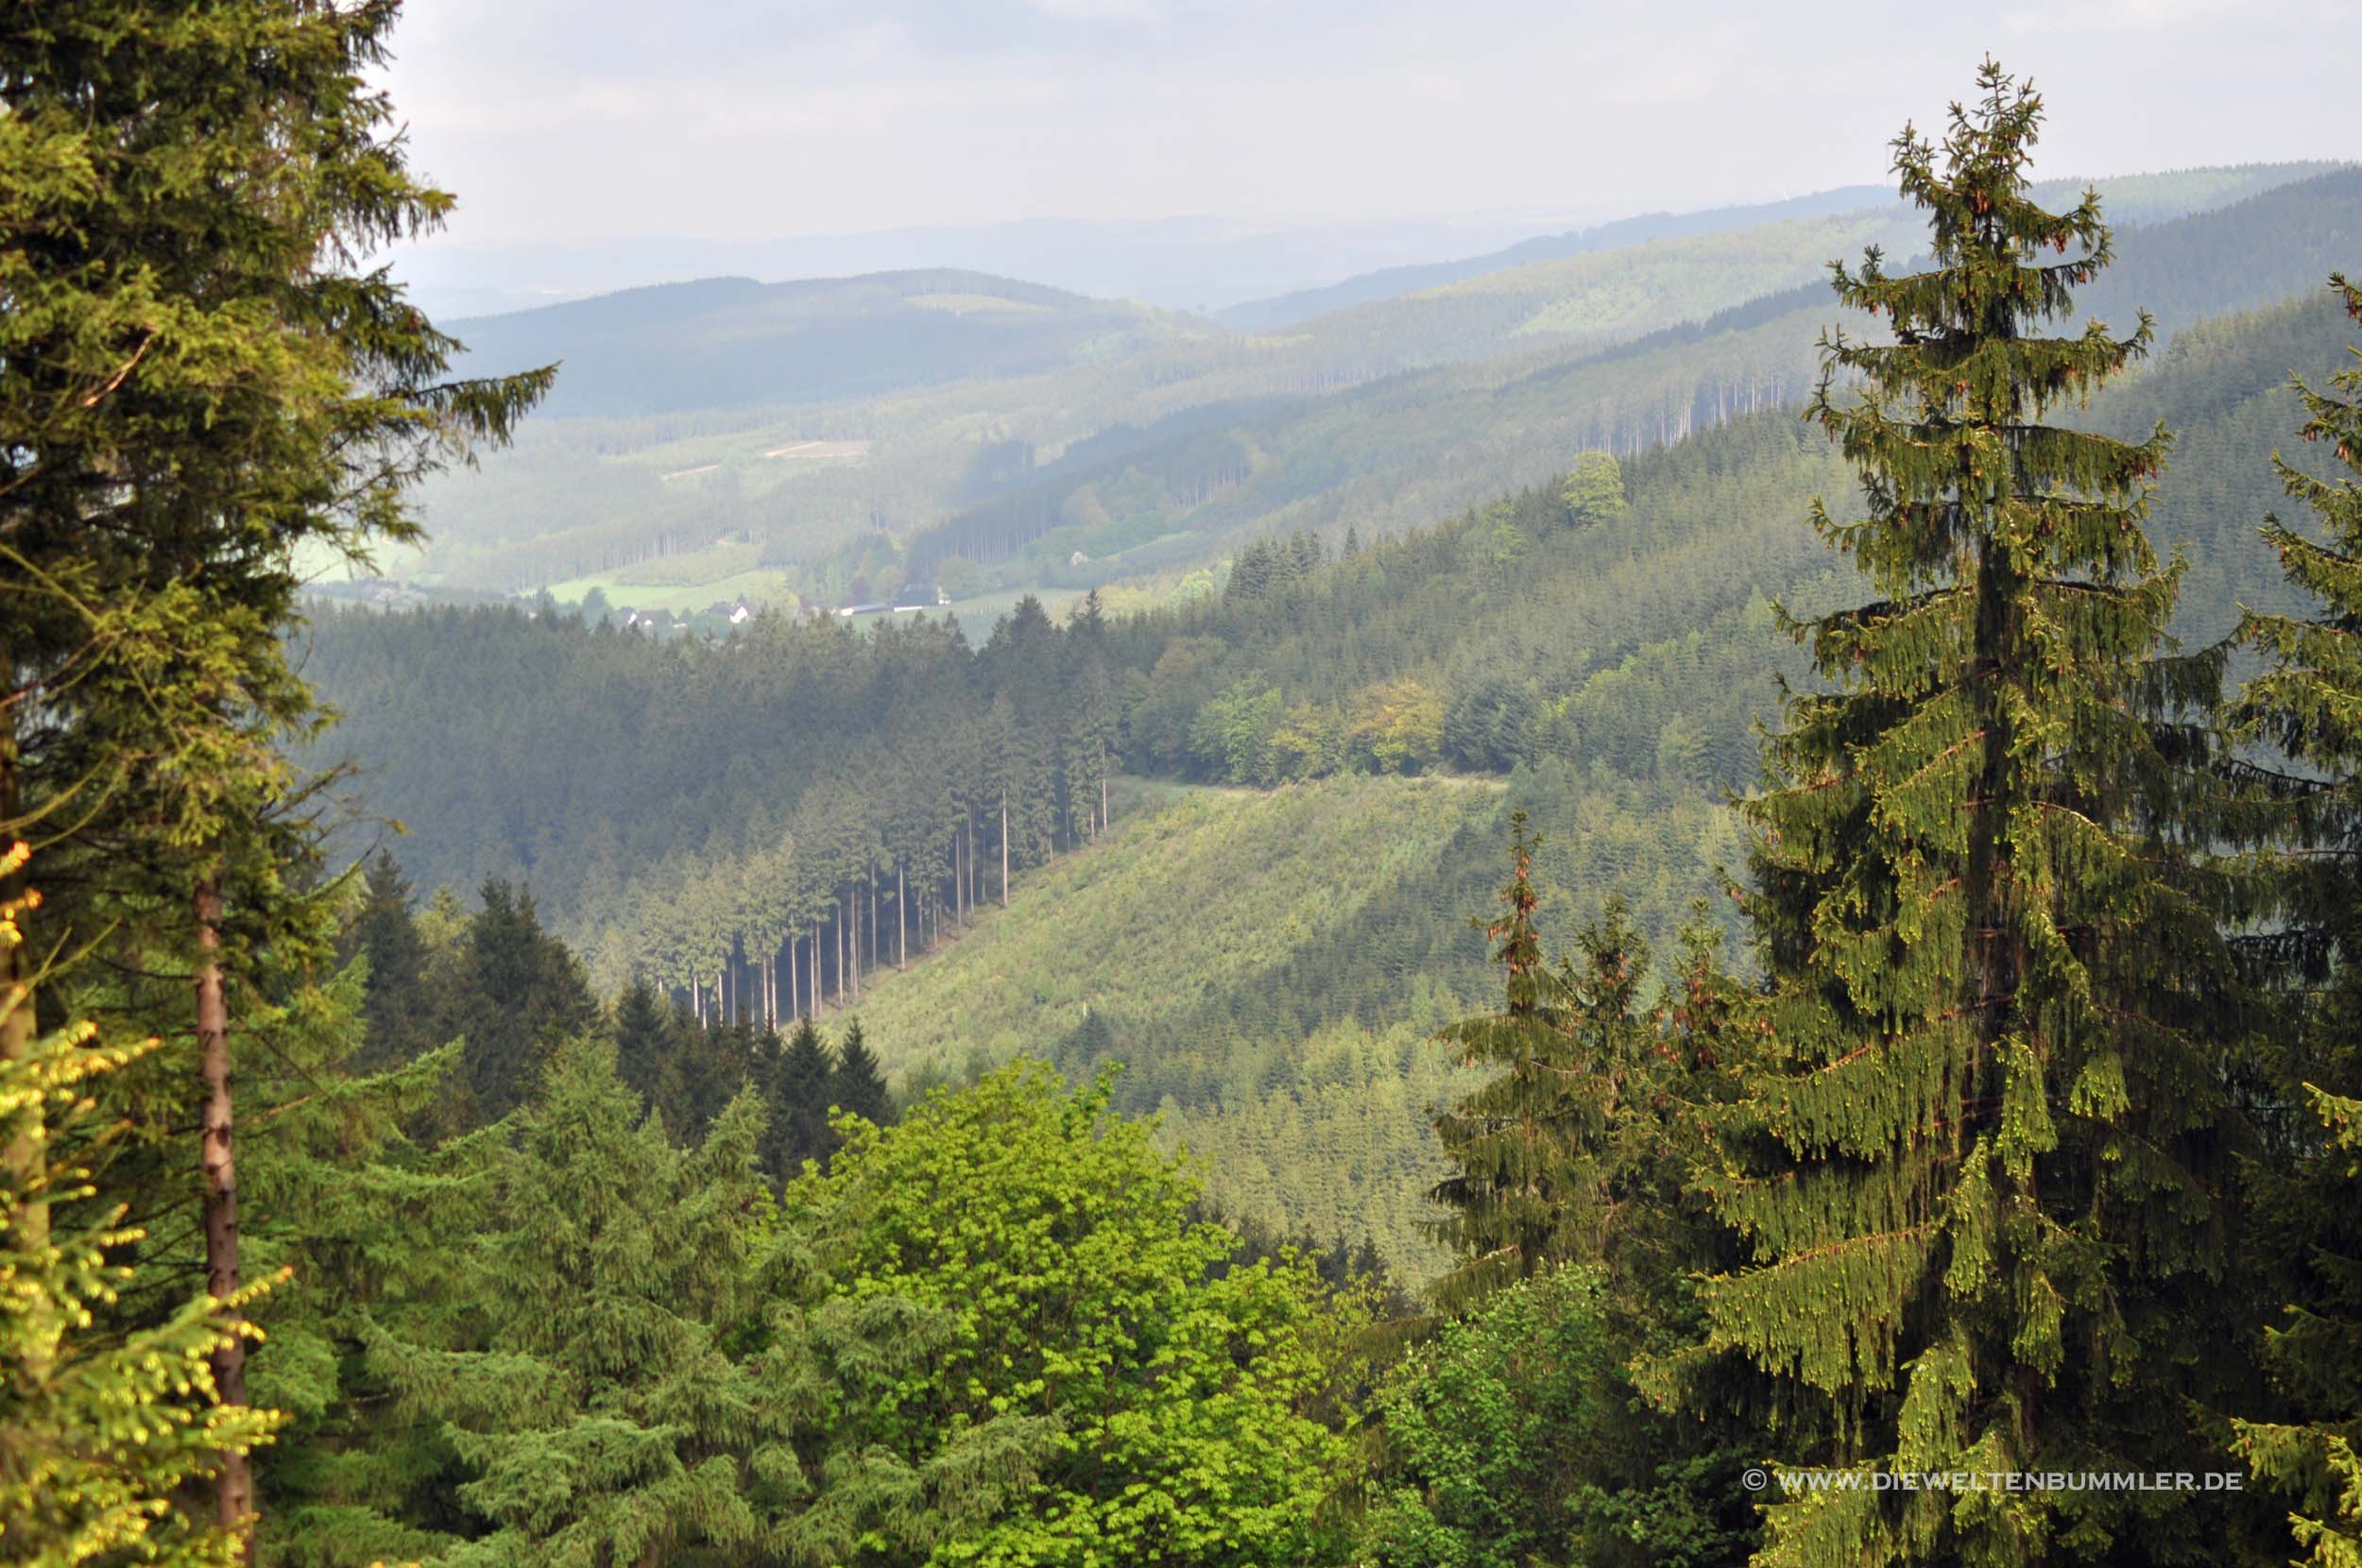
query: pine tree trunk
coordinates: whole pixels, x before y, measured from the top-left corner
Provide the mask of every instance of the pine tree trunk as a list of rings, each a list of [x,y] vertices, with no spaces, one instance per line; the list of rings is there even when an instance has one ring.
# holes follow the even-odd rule
[[[907,955],[906,935],[908,923],[907,911],[906,869],[898,862],[897,871],[898,893],[897,899],[897,971],[905,971],[907,966]]]
[[[799,1018],[804,1014],[797,972],[796,938],[791,929],[786,942],[785,954],[791,1019]]]
[[[1103,766],[1100,779],[1101,792],[1099,831],[1105,831],[1109,824],[1109,794],[1108,776]]]
[[[812,1015],[815,1018],[819,1017],[824,997],[821,980],[820,952],[821,948],[820,930],[816,924],[810,942],[810,992]]]
[[[1005,910],[1009,907],[1009,849],[1007,792],[1004,786],[1001,795],[1001,875],[1000,891],[1001,907]]]
[[[226,1303],[241,1289],[228,1011],[218,950],[222,900],[217,878],[210,876],[198,882],[193,897],[199,958],[195,985],[197,1040],[205,1099],[200,1115],[200,1163],[204,1184],[203,1222],[209,1295]],[[239,1560],[250,1561],[256,1500],[249,1458],[242,1453],[222,1452],[215,1482],[216,1516],[221,1526],[237,1534]],[[245,1338],[234,1333],[226,1336],[212,1356],[216,1400],[223,1406],[246,1406]]]
[[[836,911],[838,973],[837,978],[837,992],[841,1005],[847,996],[849,966],[847,956],[847,921],[844,906],[840,903]]]
[[[964,819],[955,829],[953,875],[955,895],[955,922],[965,929],[967,913],[967,866],[970,857],[967,840],[967,824]]]
[[[868,874],[868,923],[870,963],[874,967],[880,961],[878,928],[878,901],[874,864]]]

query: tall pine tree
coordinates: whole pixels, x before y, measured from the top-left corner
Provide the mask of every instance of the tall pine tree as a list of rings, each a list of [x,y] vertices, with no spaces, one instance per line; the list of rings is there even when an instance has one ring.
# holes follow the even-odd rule
[[[1430,1228],[1461,1259],[1429,1291],[1446,1313],[1463,1310],[1483,1295],[1552,1262],[1599,1259],[1604,1217],[1600,1146],[1605,1129],[1607,1079],[1575,1038],[1584,1018],[1609,1016],[1609,1005],[1595,1014],[1583,1009],[1566,974],[1546,965],[1533,918],[1538,899],[1532,878],[1534,839],[1522,810],[1512,812],[1513,879],[1502,892],[1503,912],[1486,929],[1506,977],[1504,1011],[1455,1023],[1440,1036],[1463,1065],[1497,1067],[1496,1075],[1436,1118],[1439,1140],[1457,1170],[1436,1185],[1431,1196],[1452,1212]],[[1623,1006],[1612,1006],[1616,1024],[1627,1022]]]
[[[2232,970],[2191,845],[2202,832],[2199,736],[2173,722],[2215,701],[2220,659],[2176,657],[2165,634],[2181,571],[2158,563],[2142,525],[2167,434],[2131,444],[2043,422],[2148,349],[2151,329],[2035,335],[2112,257],[2096,194],[2055,214],[2028,199],[2027,168],[2043,113],[2040,96],[1987,60],[1973,107],[1955,105],[1940,149],[1908,128],[1893,145],[1902,193],[1932,217],[1930,269],[1891,275],[1876,251],[1834,278],[1843,302],[1891,323],[1891,342],[1824,339],[1824,378],[1809,410],[1863,474],[1863,517],[1841,524],[1816,503],[1814,526],[1873,580],[1876,602],[1791,626],[1825,684],[1788,699],[1786,727],[1768,738],[1748,911],[1770,983],[1719,1201],[1754,1256],[1711,1285],[1712,1345],[1739,1349],[1834,1436],[1783,1458],[1873,1471],[1997,1474],[2212,1468],[2182,1405],[2212,1370],[2234,1375],[2221,1178],[2240,1137],[2214,1042],[2234,1037]],[[1865,1482],[1772,1502],[1761,1563],[2219,1561],[2239,1512],[2209,1498],[2202,1530],[2172,1492],[1880,1490]]]
[[[2315,619],[2249,614],[2241,636],[2271,661],[2241,696],[2243,726],[2302,770],[2278,779],[2295,819],[2288,833],[2298,853],[2285,858],[2274,953],[2285,960],[2299,1004],[2272,1059],[2274,1089],[2295,1114],[2284,1157],[2268,1162],[2257,1214],[2287,1310],[2268,1334],[2268,1354],[2292,1419],[2239,1423],[2239,1450],[2295,1504],[2294,1528],[2313,1568],[2352,1568],[2362,1559],[2362,489],[2351,476],[2330,484],[2276,456],[2285,488],[2318,515],[2320,537],[2270,519],[2263,531],[2291,581],[2321,603]],[[2362,362],[2320,388],[2297,384],[2307,418],[2301,433],[2353,474],[2362,476]],[[2362,291],[2338,275],[2330,280],[2352,316],[2362,321]]]

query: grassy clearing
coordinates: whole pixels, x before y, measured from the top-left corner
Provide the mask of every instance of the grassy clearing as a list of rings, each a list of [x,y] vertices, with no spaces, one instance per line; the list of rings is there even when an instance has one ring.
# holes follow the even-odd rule
[[[1290,960],[1333,948],[1378,901],[1415,897],[1435,884],[1435,864],[1463,827],[1498,810],[1500,789],[1483,781],[1353,777],[1265,793],[1125,780],[1109,836],[1020,879],[1008,910],[987,907],[971,929],[902,974],[884,973],[859,1009],[866,1031],[893,1073],[1054,1053],[1091,1011],[1117,1020],[1128,1080],[1172,1081],[1180,1048],[1126,1027],[1195,1012],[1225,995],[1265,984]],[[1422,1278],[1437,1261],[1417,1232],[1426,1189],[1440,1174],[1428,1116],[1454,1089],[1453,1072],[1426,1037],[1462,1009],[1461,997],[1410,986],[1383,1021],[1328,1020],[1308,1035],[1276,1021],[1251,1048],[1258,1066],[1231,1085],[1162,1095],[1162,1135],[1195,1155],[1213,1201],[1231,1213],[1347,1237],[1373,1236],[1395,1267]]]

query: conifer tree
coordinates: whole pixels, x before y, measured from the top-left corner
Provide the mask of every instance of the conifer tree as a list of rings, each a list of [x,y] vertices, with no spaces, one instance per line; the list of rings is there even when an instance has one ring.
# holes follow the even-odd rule
[[[2274,1090],[2294,1112],[2286,1151],[2269,1162],[2253,1210],[2287,1310],[2268,1334],[2268,1361],[2294,1420],[2237,1422],[2239,1451],[2295,1505],[2294,1529],[2311,1568],[2349,1568],[2362,1561],[2362,488],[2354,476],[2329,483],[2274,455],[2285,488],[2318,515],[2319,537],[2270,518],[2263,530],[2291,582],[2321,603],[2315,619],[2247,614],[2241,638],[2271,661],[2240,697],[2241,726],[2302,770],[2274,780],[2294,819],[2285,833],[2298,853],[2283,858],[2273,953],[2283,959],[2298,1003],[2269,1064]],[[2362,477],[2362,363],[2318,388],[2298,383],[2307,442],[2326,447],[2350,475]],[[2362,322],[2362,290],[2336,275],[2330,280],[2353,318]]]
[[[2038,1473],[2208,1468],[2182,1402],[2239,1360],[2192,1361],[2190,1346],[2236,1344],[2226,1275],[2224,1164],[2242,1140],[2217,1043],[2237,1038],[2236,985],[2190,845],[2203,835],[2196,737],[2173,721],[2206,713],[2220,659],[2175,657],[2165,634],[2181,570],[2157,562],[2141,525],[2168,435],[2129,443],[2043,422],[2148,349],[2151,328],[2034,336],[2112,257],[2097,195],[2058,214],[2028,200],[2027,167],[2043,112],[2040,97],[1988,60],[1974,106],[1954,106],[1941,150],[1908,128],[1893,145],[1903,194],[1932,215],[1931,269],[1891,275],[1877,253],[1833,272],[1841,300],[1891,322],[1891,343],[1831,335],[1811,412],[1862,472],[1864,517],[1842,524],[1816,503],[1814,526],[1874,580],[1878,601],[1792,626],[1826,686],[1789,696],[1786,727],[1768,737],[1748,912],[1769,978],[1719,1202],[1754,1258],[1711,1284],[1712,1345],[1737,1349],[1787,1388],[1804,1422],[1774,1440],[1810,1444],[1814,1411],[1833,1438],[1785,1458],[1896,1472]],[[1866,1485],[1770,1503],[1762,1564],[2171,1560],[2222,1551],[2243,1517],[2235,1506],[2148,1492],[1881,1491]]]
[[[1603,1076],[1589,1070],[1573,1040],[1580,1014],[1565,973],[1546,965],[1533,918],[1538,899],[1531,876],[1538,839],[1529,835],[1526,813],[1511,813],[1513,878],[1501,894],[1503,912],[1486,928],[1506,978],[1504,1011],[1457,1023],[1439,1036],[1465,1065],[1498,1067],[1498,1074],[1436,1118],[1439,1142],[1457,1171],[1437,1185],[1431,1195],[1454,1212],[1430,1229],[1462,1261],[1431,1287],[1430,1296],[1446,1312],[1461,1311],[1484,1294],[1553,1262],[1599,1256],[1601,1216],[1598,1144],[1604,1126]]]
[[[281,1279],[253,1313],[265,1335],[250,1358],[256,1403],[286,1412],[288,1430],[259,1457],[259,1489],[272,1500],[272,1516],[255,1542],[259,1563],[330,1567],[413,1559],[433,1548],[436,1490],[451,1458],[439,1433],[391,1412],[387,1388],[367,1367],[363,1348],[371,1327],[456,1309],[446,1299],[482,1214],[480,1168],[465,1140],[425,1147],[409,1136],[460,1069],[457,1042],[368,1073],[359,965],[321,978],[279,975],[242,1018],[252,1064],[241,1085],[249,1103],[267,1108],[240,1139],[244,1249],[256,1277]]]
[[[617,1076],[612,1046],[580,1037],[557,1050],[541,1091],[524,1110],[516,1143],[495,1157],[492,1228],[477,1241],[458,1300],[470,1304],[460,1343],[438,1345],[377,1335],[371,1363],[400,1389],[403,1409],[442,1425],[471,1475],[456,1497],[488,1530],[449,1545],[437,1560],[451,1565],[659,1563],[742,1546],[757,1530],[743,1464],[756,1434],[744,1370],[717,1341],[718,1332],[743,1318],[762,1192],[756,1158],[762,1115],[751,1093],[732,1103],[699,1151],[678,1150]]]
[[[875,1055],[867,1047],[858,1017],[847,1022],[830,1080],[830,1097],[835,1108],[877,1125],[892,1120],[892,1102]]]
[[[347,954],[365,954],[369,966],[363,1014],[368,1060],[382,1063],[405,1060],[431,1043],[432,1013],[423,982],[425,949],[411,910],[411,889],[389,852],[382,850],[365,865],[362,907],[342,946]]]
[[[465,1026],[467,1082],[477,1118],[493,1121],[515,1107],[532,1088],[556,1041],[589,1028],[596,1013],[579,961],[541,926],[532,895],[496,878],[482,887],[482,906],[470,926],[468,988],[453,1024]]]
[[[771,1121],[764,1135],[762,1165],[775,1180],[785,1181],[796,1174],[806,1160],[825,1160],[835,1144],[827,1119],[834,1065],[812,1018],[800,1018],[783,1048],[769,1065]]]
[[[125,975],[179,977],[129,999],[197,1058],[172,1067],[204,1091],[196,1107],[165,1105],[157,1120],[197,1129],[207,1273],[217,1298],[240,1296],[231,1017],[241,969],[259,951],[305,940],[300,900],[289,900],[294,785],[274,743],[316,723],[310,694],[277,643],[300,583],[295,554],[306,545],[360,560],[376,542],[415,536],[401,502],[405,486],[478,438],[499,441],[548,384],[547,373],[488,383],[446,376],[455,345],[408,304],[388,267],[362,268],[358,256],[438,224],[452,199],[413,178],[374,74],[398,8],[253,0],[167,12],[124,0],[11,9],[0,30],[0,835],[48,818],[71,895],[43,912],[44,950],[105,940]],[[217,1508],[226,1522],[255,1511],[242,1452],[231,1449],[218,1468]],[[217,1346],[214,1386],[226,1403],[243,1400],[243,1338]],[[0,1023],[0,1059],[29,1048],[30,1009]],[[25,985],[22,953],[0,955],[0,986]]]

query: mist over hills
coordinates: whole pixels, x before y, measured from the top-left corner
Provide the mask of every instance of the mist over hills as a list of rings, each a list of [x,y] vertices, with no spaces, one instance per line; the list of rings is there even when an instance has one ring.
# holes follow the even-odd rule
[[[984,225],[918,227],[855,234],[722,242],[686,237],[481,247],[438,244],[412,251],[399,262],[415,298],[438,319],[506,313],[685,278],[727,274],[779,280],[953,267],[1018,277],[1097,298],[1124,298],[1176,310],[1206,310],[1328,282],[1368,270],[1492,249],[1517,242],[1550,225],[1615,216],[1573,201],[1524,211],[1399,218],[1275,221],[1207,215],[1129,221],[1039,217]]]

